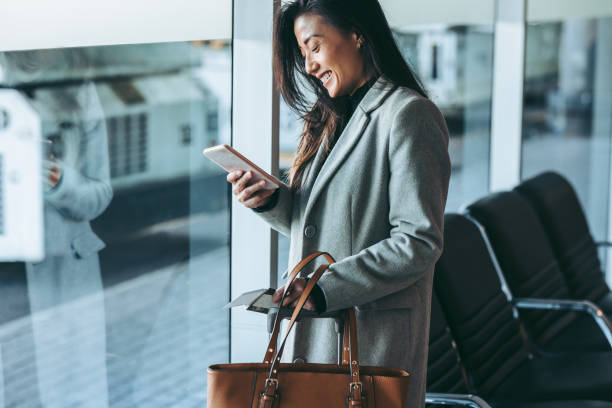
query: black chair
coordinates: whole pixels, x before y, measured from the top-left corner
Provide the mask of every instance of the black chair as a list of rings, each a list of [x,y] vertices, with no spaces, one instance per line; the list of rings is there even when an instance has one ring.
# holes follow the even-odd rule
[[[600,316],[603,312],[589,301],[573,302],[565,278],[560,269],[546,233],[531,205],[515,191],[508,191],[489,195],[468,206],[467,210],[470,217],[483,226],[491,246],[491,256],[499,262],[499,272],[503,272],[502,282],[507,283],[511,296],[524,299],[535,298],[556,300],[555,305],[523,300],[521,304],[529,303],[533,309],[550,309],[548,310],[521,310],[521,319],[525,322],[525,326],[537,346],[551,352],[560,352],[574,349],[598,351],[608,351],[612,349],[612,325]],[[550,311],[555,309],[564,309],[564,311]],[[567,311],[574,310],[579,314]]]
[[[489,408],[490,406],[487,402],[471,393],[468,384],[467,377],[454,341],[438,300],[434,292],[432,297],[427,378],[427,393],[426,397],[427,407],[432,408],[446,407],[450,405],[461,406],[467,406],[477,408]],[[539,402],[499,401],[495,403],[494,408],[568,408],[573,407],[604,408],[612,408],[612,403],[597,401],[561,401]]]
[[[514,189],[522,196],[529,201],[535,210],[547,234],[566,281],[572,297],[576,299],[587,299],[601,307],[608,316],[612,316],[612,293],[606,282],[597,251],[598,244],[594,241],[589,229],[586,218],[576,193],[569,181],[559,174],[554,172],[546,172],[524,181]],[[598,245],[611,245],[605,241]]]
[[[434,278],[434,288],[467,372],[470,388],[495,406],[495,401],[539,401],[591,399],[612,401],[612,353],[577,353],[543,357],[532,353],[521,329],[521,323],[515,315],[513,305],[502,290],[501,283],[485,242],[478,227],[465,217],[457,214],[447,214],[445,218],[444,251],[437,263]]]
[[[429,351],[428,356],[427,387],[426,401],[428,407],[436,407],[444,405],[458,405],[485,408],[491,407],[485,401],[469,393],[466,375],[461,364],[459,355],[457,351],[449,329],[435,294],[433,294],[432,299],[430,323]]]

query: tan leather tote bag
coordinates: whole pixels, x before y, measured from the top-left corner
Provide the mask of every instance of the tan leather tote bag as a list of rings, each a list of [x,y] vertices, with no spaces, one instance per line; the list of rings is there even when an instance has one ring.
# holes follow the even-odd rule
[[[278,312],[273,332],[263,363],[241,363],[212,365],[208,369],[208,383],[207,408],[344,408],[348,407],[373,408],[406,408],[409,382],[409,374],[405,371],[393,368],[360,366],[358,356],[357,331],[354,308],[345,311],[343,364],[279,363],[289,334],[312,289],[320,277],[334,260],[328,253],[316,252],[301,261],[293,270],[287,281],[292,282],[303,268],[311,261],[320,255],[325,256],[329,264],[321,265],[310,279],[295,308],[280,347],[276,350],[281,317]]]

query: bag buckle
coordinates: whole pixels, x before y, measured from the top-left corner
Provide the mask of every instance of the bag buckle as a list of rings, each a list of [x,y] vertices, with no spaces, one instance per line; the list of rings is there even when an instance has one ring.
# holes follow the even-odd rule
[[[264,394],[265,393],[269,395],[274,395],[276,392],[278,388],[278,379],[272,378],[267,378],[265,382]],[[270,387],[270,386],[274,386],[273,393],[269,393],[268,391]]]
[[[266,408],[271,407],[278,398],[277,390],[278,388],[278,380],[273,378],[267,378],[265,382],[265,386],[264,391],[259,393],[259,402],[258,407],[262,408]]]
[[[365,407],[366,400],[365,395],[363,392],[363,386],[361,382],[351,382],[349,385],[349,394],[346,399],[346,407]]]

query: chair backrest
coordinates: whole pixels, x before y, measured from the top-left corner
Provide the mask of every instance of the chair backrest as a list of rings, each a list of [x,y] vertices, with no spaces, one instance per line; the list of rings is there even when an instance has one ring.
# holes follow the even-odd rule
[[[549,241],[536,213],[527,201],[514,191],[508,191],[489,195],[468,206],[468,213],[484,226],[494,253],[514,297],[554,299],[566,299],[571,298],[564,276],[560,270]],[[521,311],[521,318],[537,344],[544,345],[570,324],[576,318],[573,313],[541,311]]]
[[[576,193],[569,181],[559,174],[554,172],[545,172],[522,182],[515,190],[530,202],[538,215],[546,231],[553,249],[558,260],[572,296],[577,299],[588,299],[594,301],[598,300],[610,291],[605,279],[597,252],[597,248],[590,232],[585,215]]]
[[[467,382],[457,349],[435,293],[432,296],[428,361],[427,378],[427,392],[464,394],[469,392]]]
[[[528,351],[521,333],[518,321],[514,318],[512,305],[502,290],[500,281],[478,227],[463,216],[456,214],[445,215],[444,250],[436,265],[434,277],[434,288],[468,374],[470,385],[481,395],[485,396],[494,389],[513,371],[527,359]]]

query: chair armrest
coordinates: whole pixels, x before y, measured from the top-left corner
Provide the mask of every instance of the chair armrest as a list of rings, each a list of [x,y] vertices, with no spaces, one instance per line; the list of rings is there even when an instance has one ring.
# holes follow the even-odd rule
[[[608,241],[600,241],[595,243],[595,245],[598,247],[612,247],[612,242]]]
[[[479,397],[469,394],[458,394],[436,393],[426,393],[426,397],[425,400],[426,404],[452,405],[472,407],[473,408],[491,408],[491,406],[485,401]]]
[[[587,300],[570,300],[548,299],[522,298],[515,298],[512,302],[514,306],[520,309],[562,310],[575,311],[589,314],[595,321],[603,333],[612,349],[612,325],[602,310],[592,302]]]

